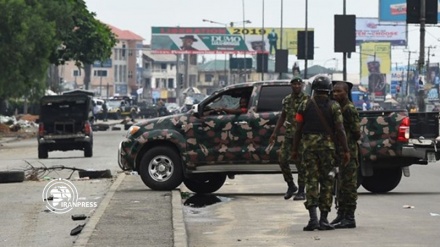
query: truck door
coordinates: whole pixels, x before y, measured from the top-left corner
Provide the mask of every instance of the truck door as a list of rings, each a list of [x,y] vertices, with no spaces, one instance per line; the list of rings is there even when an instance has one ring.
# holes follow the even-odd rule
[[[248,113],[229,114],[224,112],[218,112],[214,109],[225,108],[232,109],[237,108],[244,88],[230,90],[213,98],[203,106],[203,115],[193,122],[195,138],[200,144],[196,152],[205,154],[207,162],[214,161],[218,164],[226,162],[226,160],[233,160],[237,162],[250,159],[250,156],[246,156],[246,149],[247,131],[250,129]],[[246,89],[249,97],[252,87]],[[198,161],[203,162],[201,158]]]
[[[259,93],[255,101],[256,103],[255,112],[249,120],[250,126],[254,130],[253,133],[252,144],[255,148],[254,155],[252,155],[252,162],[259,163],[263,160],[267,161],[268,160],[272,163],[278,163],[278,155],[277,151],[280,149],[282,141],[284,141],[284,137],[285,127],[281,128],[277,138],[279,139],[272,145],[270,145],[269,141],[271,134],[272,134],[282,110],[282,100],[292,91],[290,85],[263,85],[258,89]]]

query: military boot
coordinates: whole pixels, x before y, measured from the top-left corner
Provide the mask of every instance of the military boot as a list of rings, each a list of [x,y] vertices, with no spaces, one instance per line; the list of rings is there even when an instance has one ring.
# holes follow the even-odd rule
[[[345,215],[345,213],[341,210],[339,209],[337,213],[337,217],[329,224],[333,225],[340,224],[340,222],[344,219]]]
[[[318,222],[316,206],[315,206],[308,208],[309,213],[310,221],[309,219],[308,225],[303,228],[303,231],[314,231],[315,229],[319,229],[319,222]]]
[[[330,225],[327,218],[328,215],[328,211],[321,211],[321,213],[319,223],[319,230],[333,230],[335,229],[334,226]]]
[[[294,201],[301,200],[305,200],[305,186],[303,185],[299,185],[299,188],[297,193],[293,199]]]
[[[290,199],[297,190],[298,189],[294,182],[292,181],[287,183],[288,187],[288,190],[286,192],[284,196],[284,199]]]
[[[349,212],[347,213],[346,213],[344,218],[343,218],[339,224],[335,225],[335,228],[339,229],[350,228],[356,228],[356,224],[355,219],[354,212]]]

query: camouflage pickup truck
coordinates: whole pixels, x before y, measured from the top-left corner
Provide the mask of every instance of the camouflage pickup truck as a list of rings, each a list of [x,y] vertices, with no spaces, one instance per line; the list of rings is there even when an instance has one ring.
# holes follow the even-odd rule
[[[232,85],[217,91],[193,107],[189,112],[145,120],[130,127],[126,137],[119,145],[118,162],[121,169],[137,171],[146,185],[155,190],[171,190],[183,183],[191,190],[198,193],[211,193],[221,188],[227,178],[232,179],[239,174],[261,174],[280,173],[277,153],[284,138],[283,134],[285,130],[281,129],[281,134],[275,144],[270,145],[269,140],[282,109],[281,100],[292,91],[288,81],[267,81]],[[360,158],[363,162],[359,180],[366,189],[372,192],[386,192],[395,188],[400,181],[402,174],[409,175],[409,166],[413,164],[423,164],[440,159],[440,154],[437,150],[438,124],[438,113],[432,114],[408,115],[406,111],[362,112],[362,133]],[[219,108],[238,108],[240,97],[246,97],[249,103],[246,114],[229,114],[212,110]],[[296,173],[296,167],[292,164],[292,171]],[[409,129],[421,131],[412,133]]]

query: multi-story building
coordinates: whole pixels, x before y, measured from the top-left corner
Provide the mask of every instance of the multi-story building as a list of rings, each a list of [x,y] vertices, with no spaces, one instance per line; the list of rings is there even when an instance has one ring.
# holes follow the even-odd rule
[[[197,55],[193,54],[184,54],[180,55],[172,54],[156,54],[151,51],[150,45],[146,45],[143,47],[142,58],[142,86],[143,90],[141,99],[151,102],[151,100],[154,102],[160,99],[166,102],[177,102],[181,103],[183,99],[183,95],[178,95],[187,88],[198,87],[198,76]]]
[[[167,102],[176,102],[176,98],[177,76],[178,70],[177,66],[178,62],[178,55],[164,54],[153,54],[149,46],[144,46],[144,49],[142,53],[142,89],[143,87],[141,100],[142,98],[150,102],[151,100],[156,101],[161,99]]]
[[[113,26],[108,25],[116,37],[117,41],[110,59],[106,61],[96,61],[92,66],[89,89],[95,92],[97,96],[105,98],[116,95],[136,95],[137,91],[142,84],[140,78],[137,74],[137,63],[141,50],[143,38],[140,36],[128,30],[122,30]],[[59,67],[59,75],[63,82],[64,90],[79,88],[85,89],[84,82],[84,69],[76,67],[74,61],[70,61]]]
[[[229,62],[228,60],[212,60],[202,63],[198,65],[198,83],[197,87],[205,94],[210,94],[217,89],[226,86],[226,85],[249,81],[258,81],[262,79],[262,74],[256,71],[256,62],[253,58],[252,68],[246,70],[230,69]],[[268,60],[268,72],[264,74],[264,80],[273,80],[278,78],[278,73],[274,73],[275,64],[275,60]]]

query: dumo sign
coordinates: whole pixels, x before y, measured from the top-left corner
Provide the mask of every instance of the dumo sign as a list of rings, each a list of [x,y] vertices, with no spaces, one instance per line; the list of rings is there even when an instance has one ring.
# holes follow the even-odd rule
[[[302,28],[283,28],[282,33],[280,28],[263,28],[248,27],[246,28],[232,27],[152,27],[152,32],[151,45],[153,53],[170,54],[244,54],[269,53],[271,47],[277,49],[288,49],[290,54],[296,54],[297,48],[297,32],[305,30]],[[269,33],[276,33],[275,38],[269,42]],[[283,38],[281,48],[281,35]]]

